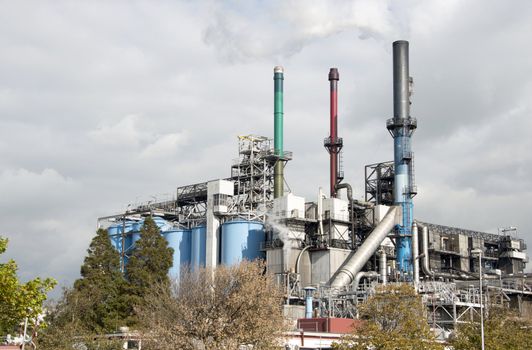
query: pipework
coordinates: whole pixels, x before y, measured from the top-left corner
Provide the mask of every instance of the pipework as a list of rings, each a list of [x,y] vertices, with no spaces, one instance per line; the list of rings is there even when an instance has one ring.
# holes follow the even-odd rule
[[[276,66],[274,69],[274,145],[274,152],[277,159],[274,168],[274,198],[278,198],[284,196],[284,147],[283,142],[284,134],[283,120],[284,116],[283,107],[283,93],[284,69],[280,66]]]
[[[417,121],[410,116],[411,79],[409,75],[409,43],[405,41],[395,41],[393,45],[393,88],[394,118],[387,120],[387,127],[394,140],[394,204],[401,207],[402,215],[402,224],[396,226],[395,230],[397,235],[396,244],[396,257],[398,269],[404,279],[410,280],[412,272],[412,251],[411,242],[413,218],[413,198],[417,192],[413,179],[413,154],[411,148],[411,137],[417,126]]]

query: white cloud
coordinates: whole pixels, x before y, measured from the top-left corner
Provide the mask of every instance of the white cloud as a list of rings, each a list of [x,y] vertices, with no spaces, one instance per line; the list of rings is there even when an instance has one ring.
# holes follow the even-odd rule
[[[165,158],[170,157],[176,155],[179,151],[181,146],[187,142],[188,137],[188,133],[185,131],[178,133],[173,133],[162,135],[155,137],[155,141],[144,148],[140,154],[141,157],[146,158]]]
[[[118,123],[109,125],[107,124],[102,125],[96,129],[88,132],[89,136],[94,142],[105,145],[111,145],[129,147],[137,147],[146,136],[138,127],[139,115],[128,115],[121,119]]]
[[[346,1],[336,1],[332,7],[330,2],[325,0],[311,1],[275,1],[258,3],[252,2],[239,4],[223,2],[214,3],[212,7],[212,21],[207,27],[204,37],[207,44],[214,46],[222,59],[231,62],[248,62],[259,59],[279,58],[294,55],[315,41],[345,31],[349,31],[361,38],[379,38],[388,37],[393,34],[393,16],[389,9],[389,1],[374,1],[368,0]]]

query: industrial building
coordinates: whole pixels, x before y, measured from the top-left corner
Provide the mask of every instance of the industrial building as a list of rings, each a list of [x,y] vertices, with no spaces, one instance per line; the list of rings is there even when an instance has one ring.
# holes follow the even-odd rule
[[[268,270],[286,290],[284,308],[286,317],[294,320],[295,328],[308,334],[334,333],[331,325],[338,324],[338,319],[357,319],[357,304],[364,301],[376,285],[394,282],[408,282],[413,284],[428,306],[430,324],[443,337],[447,336],[458,323],[469,320],[489,298],[518,308],[521,313],[531,315],[532,282],[523,272],[528,261],[525,242],[516,236],[513,229],[493,234],[429,223],[417,218],[414,209],[414,199],[418,191],[415,181],[414,154],[411,141],[417,128],[417,120],[410,115],[411,97],[413,82],[409,72],[409,43],[404,41],[393,42],[393,117],[383,122],[393,140],[393,160],[365,166],[365,201],[353,199],[351,186],[343,181],[342,151],[343,141],[338,132],[338,108],[337,104],[339,71],[331,67],[328,78],[330,86],[330,135],[325,138],[324,145],[330,157],[330,186],[327,192],[316,187],[316,198],[304,198],[288,191],[283,173],[293,155],[283,147],[283,90],[284,72],[282,67],[274,67],[274,138],[252,135],[238,137],[238,158],[230,164],[231,177],[177,187],[174,199],[148,203],[129,208],[126,212],[99,218],[99,226],[108,228],[114,247],[120,252],[122,267],[126,269],[128,256],[135,246],[144,217],[152,215],[174,251],[174,266],[170,273],[177,277],[182,267],[229,265],[244,260],[265,259]],[[481,275],[485,278],[481,295],[478,282]]]

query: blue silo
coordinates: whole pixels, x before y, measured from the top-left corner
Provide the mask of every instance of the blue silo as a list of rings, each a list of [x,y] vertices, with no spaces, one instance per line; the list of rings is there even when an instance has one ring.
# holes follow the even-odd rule
[[[232,265],[238,263],[244,259],[249,261],[265,257],[261,251],[260,246],[265,239],[264,225],[261,222],[238,220],[226,222],[222,225],[221,238],[221,263],[225,265]]]
[[[191,268],[194,269],[198,267],[204,267],[206,262],[206,226],[200,226],[192,229],[191,232]]]
[[[189,268],[191,261],[191,230],[181,229],[176,229],[168,231],[161,232],[167,241],[169,247],[173,248],[173,265],[169,272],[170,276],[173,278],[179,279],[180,273],[183,268]]]

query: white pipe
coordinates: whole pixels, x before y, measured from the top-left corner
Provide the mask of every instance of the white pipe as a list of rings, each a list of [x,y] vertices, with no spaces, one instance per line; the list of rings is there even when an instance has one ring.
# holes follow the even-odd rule
[[[354,285],[355,290],[357,290],[361,279],[364,277],[371,278],[369,279],[374,279],[378,277],[378,273],[371,271],[367,272],[361,271],[356,274],[356,275],[353,282],[353,287]]]
[[[424,274],[430,277],[435,277],[434,271],[431,270],[429,264],[428,242],[428,230],[427,226],[422,225],[418,225],[421,227],[422,231],[422,246],[423,252],[422,269]]]
[[[393,206],[388,211],[383,219],[368,236],[357,250],[349,256],[334,276],[329,280],[329,285],[334,288],[346,286],[350,284],[354,279],[356,275],[364,266],[369,259],[375,252],[394,226],[397,207]]]
[[[323,236],[324,235],[323,224],[322,211],[323,213],[323,199],[324,195],[323,192],[322,187],[319,187],[318,200],[318,207],[317,212],[318,210],[317,217],[319,225],[319,232],[320,236]]]
[[[419,248],[418,231],[418,227],[416,223],[416,222],[413,223],[412,232],[412,250],[413,264],[414,286],[416,289],[419,284],[420,279],[419,262]]]
[[[383,248],[380,252],[380,272],[382,284],[385,285],[387,284],[387,258],[386,253],[384,249]]]
[[[432,278],[437,278],[441,277],[442,278],[455,279],[459,276],[454,275],[450,273],[437,272],[437,273],[430,269],[429,261],[428,242],[428,227],[419,223],[417,225],[422,228],[422,246],[423,250],[422,254],[423,258],[422,265],[422,269],[424,274]]]

